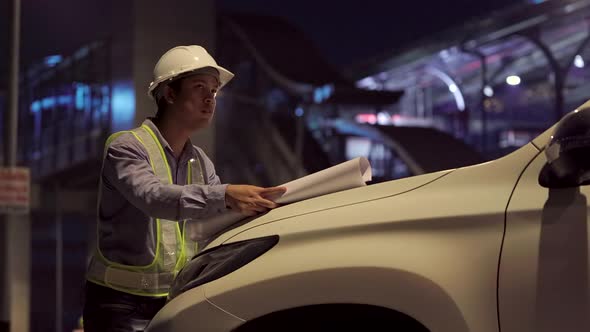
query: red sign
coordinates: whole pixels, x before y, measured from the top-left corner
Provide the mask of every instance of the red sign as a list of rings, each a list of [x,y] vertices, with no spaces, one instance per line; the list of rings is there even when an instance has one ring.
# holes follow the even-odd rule
[[[16,167],[10,168],[0,167],[0,214],[25,214],[29,212],[30,206],[30,173],[28,168]]]

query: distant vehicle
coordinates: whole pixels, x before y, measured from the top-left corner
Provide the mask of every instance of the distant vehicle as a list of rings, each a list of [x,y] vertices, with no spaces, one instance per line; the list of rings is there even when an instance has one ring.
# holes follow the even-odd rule
[[[345,328],[356,328],[360,331],[373,330],[417,332],[499,332],[590,331],[590,248],[588,238],[590,179],[590,100],[521,148],[501,158],[481,164],[420,175],[339,192],[283,206],[224,233],[214,240],[179,273],[170,295],[170,300],[151,322],[147,331],[332,331]]]

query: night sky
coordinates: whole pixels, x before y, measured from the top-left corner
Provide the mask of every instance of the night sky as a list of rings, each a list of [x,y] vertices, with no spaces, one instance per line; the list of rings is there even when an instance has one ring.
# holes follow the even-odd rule
[[[386,0],[343,1],[297,0],[218,0],[218,9],[282,16],[308,35],[317,45],[328,61],[341,68],[381,53],[394,50],[405,43],[424,37],[443,28],[458,25],[470,17],[484,17],[493,10],[512,4],[524,2],[526,0],[429,0]],[[105,37],[109,32],[110,3],[116,0],[22,0],[21,64],[25,65],[51,54],[70,54],[82,44]],[[0,0],[0,73],[6,70],[8,62],[8,45],[10,4],[13,0]]]
[[[245,12],[253,12],[284,17],[308,35],[316,44],[327,60],[340,67],[356,63],[372,56],[397,49],[405,44],[443,29],[458,25],[470,18],[475,19],[488,15],[493,11],[507,6],[527,2],[523,0],[385,0],[343,1],[300,0],[296,1],[256,0],[221,0],[219,4],[219,8]]]

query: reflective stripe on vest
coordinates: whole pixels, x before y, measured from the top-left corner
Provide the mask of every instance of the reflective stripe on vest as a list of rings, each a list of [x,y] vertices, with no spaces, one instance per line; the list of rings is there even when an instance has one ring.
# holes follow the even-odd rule
[[[156,250],[156,260],[160,258],[159,264],[162,271],[174,272],[177,263],[177,259],[181,256],[182,246],[180,232],[177,221],[172,221],[164,219],[155,219],[160,226],[160,230],[158,235],[160,247],[160,251]],[[142,142],[148,153],[151,165],[156,176],[162,183],[171,184],[173,183],[171,172],[165,154],[164,150],[156,136],[149,127],[144,125],[134,131]]]
[[[187,179],[188,185],[192,183],[202,185],[209,184],[205,181],[201,158],[195,159],[191,158],[188,163],[188,170]],[[198,244],[190,239],[190,233],[187,228],[187,219],[183,223],[183,240],[185,252],[185,259],[183,263],[187,263],[189,261],[197,254],[198,250]]]
[[[190,240],[188,234],[181,234],[178,222],[164,219],[151,219],[156,223],[157,237],[154,261],[146,266],[135,266],[125,265],[110,261],[103,256],[99,248],[100,242],[97,242],[97,250],[91,261],[88,269],[87,278],[92,281],[118,290],[137,295],[156,296],[166,296],[177,273],[197,252],[196,243]],[[171,173],[164,150],[156,136],[149,127],[143,125],[131,132],[145,148],[148,153],[150,163],[156,177],[163,183],[173,184]],[[200,158],[196,159],[191,159],[188,163],[187,183],[206,184]],[[124,132],[119,132],[110,136],[105,146],[105,158],[108,147],[113,140]],[[187,221],[182,221],[184,227]],[[101,193],[99,188],[99,198]]]

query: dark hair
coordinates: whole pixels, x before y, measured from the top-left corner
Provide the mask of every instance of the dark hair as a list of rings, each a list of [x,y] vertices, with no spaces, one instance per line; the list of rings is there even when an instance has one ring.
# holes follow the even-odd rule
[[[160,119],[163,115],[167,107],[168,102],[167,104],[165,97],[161,96],[159,100],[157,100],[157,112],[155,117]],[[173,80],[172,82],[168,83],[168,85],[176,94],[180,93],[182,85],[181,82],[182,82],[184,78],[180,78],[180,79]]]

